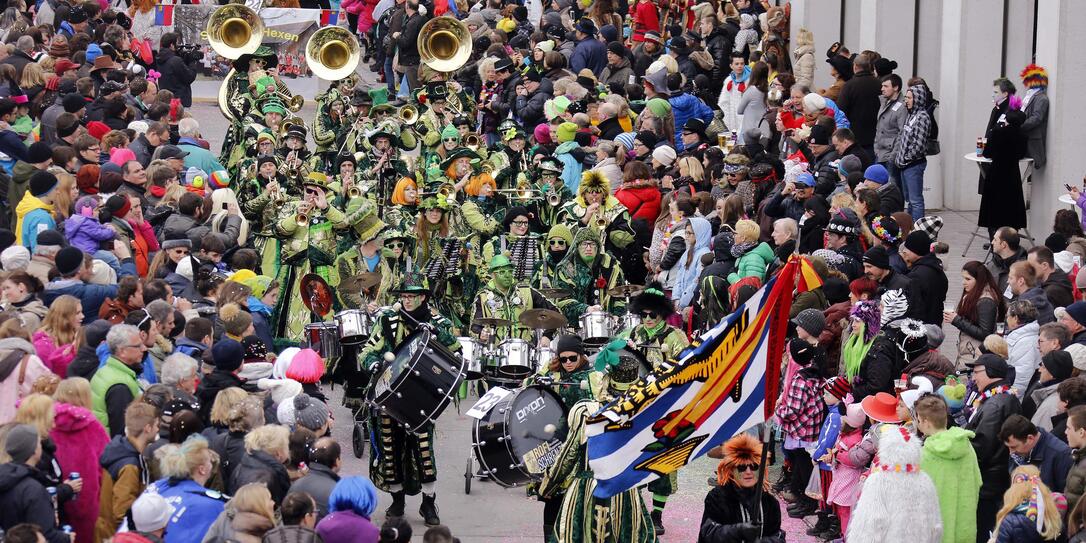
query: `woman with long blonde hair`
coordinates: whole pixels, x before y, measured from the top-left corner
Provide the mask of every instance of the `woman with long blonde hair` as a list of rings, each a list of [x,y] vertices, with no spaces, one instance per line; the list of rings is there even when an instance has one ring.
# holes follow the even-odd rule
[[[996,515],[996,529],[990,541],[1012,541],[1016,542],[1053,541],[1060,535],[1062,528],[1061,513],[1054,500],[1050,489],[1041,481],[1039,469],[1031,464],[1017,467],[1011,474],[1011,487],[1005,492],[1003,506]]]
[[[57,501],[63,507],[83,489],[83,481],[71,481],[69,477],[65,477],[71,470],[64,471],[64,465],[69,462],[61,463],[58,448],[51,436],[56,426],[56,411],[54,401],[50,396],[42,394],[32,394],[23,399],[16,411],[14,422],[31,425],[36,429],[41,441],[41,457],[36,467],[47,486],[57,487]],[[73,454],[85,454],[77,449],[67,450],[62,453],[65,458],[71,458]],[[87,476],[93,476],[93,470]]]
[[[52,194],[55,219],[57,223],[65,221],[72,213],[75,201],[79,196],[79,190],[77,185],[75,176],[63,169],[58,167],[53,167],[48,170],[57,177],[58,181],[57,187]]]
[[[53,302],[46,314],[41,328],[33,334],[32,339],[39,358],[58,376],[65,377],[67,368],[74,358],[80,344],[82,323],[84,317],[82,305],[79,299],[69,295],[62,295]]]
[[[53,395],[54,427],[49,435],[56,447],[56,458],[66,479],[73,472],[80,473],[83,487],[78,496],[64,507],[68,520],[77,533],[76,543],[88,543],[94,541],[94,530],[99,511],[99,495],[102,475],[98,461],[109,442],[109,437],[104,428],[91,411],[91,390],[89,381],[79,376],[62,380]]]

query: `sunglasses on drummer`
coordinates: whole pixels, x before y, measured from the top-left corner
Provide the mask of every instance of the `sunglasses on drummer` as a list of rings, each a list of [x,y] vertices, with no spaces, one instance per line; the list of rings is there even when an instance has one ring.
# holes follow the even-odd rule
[[[760,469],[760,465],[756,463],[750,464],[752,463],[743,463],[745,464],[740,464],[735,467],[736,471],[739,472],[749,471],[756,472]]]
[[[641,313],[643,317],[650,318],[654,319],[658,317],[658,313],[653,311],[642,311]]]
[[[562,363],[571,363],[579,361],[581,355],[573,355],[571,356],[560,356],[558,360]]]
[[[391,249],[396,249],[405,247],[405,243],[401,241],[391,241],[393,242],[388,242],[384,245]]]

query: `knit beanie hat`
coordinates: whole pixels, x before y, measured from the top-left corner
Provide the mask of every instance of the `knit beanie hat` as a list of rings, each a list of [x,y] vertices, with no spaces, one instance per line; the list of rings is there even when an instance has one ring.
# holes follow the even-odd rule
[[[671,106],[669,102],[661,98],[652,98],[646,103],[646,107],[656,118],[663,118],[671,113]]]
[[[101,48],[98,44],[93,43],[89,44],[85,52],[85,60],[87,64],[93,64],[95,59],[99,56],[101,56],[103,52]]]
[[[75,113],[84,108],[85,108],[87,103],[85,99],[82,95],[75,93],[65,95],[62,99],[62,106],[65,112],[70,113]]]
[[[39,437],[37,431],[33,426],[26,424],[18,424],[11,429],[6,436],[5,445],[5,451],[12,461],[17,464],[25,462],[34,455],[39,445]]]
[[[58,230],[52,229],[47,229],[38,233],[36,240],[38,246],[48,246],[63,247],[67,246],[66,238]]]
[[[48,51],[48,56],[55,58],[66,58],[70,56],[70,48],[67,39],[59,35],[54,37],[49,46]]]
[[[106,209],[110,212],[113,217],[119,218],[123,218],[127,215],[131,208],[131,203],[128,197],[118,194],[113,194],[106,202]]]
[[[28,158],[27,162],[31,164],[40,164],[52,159],[52,150],[48,144],[39,141],[31,145],[28,150]]]
[[[115,193],[123,183],[123,178],[118,165],[108,162],[101,166],[98,181],[98,189],[100,193],[107,194]]]
[[[219,311],[220,318],[223,323],[226,333],[235,336],[240,336],[245,333],[252,324],[253,320],[251,314],[243,309],[237,303],[227,303]]]
[[[565,352],[574,352],[583,355],[584,351],[582,341],[578,336],[572,335],[561,335],[556,343],[555,354],[559,354]]]
[[[318,353],[311,349],[306,348],[300,350],[292,359],[285,371],[285,376],[301,383],[318,383],[325,372],[325,366],[323,361]]]
[[[652,157],[661,163],[665,167],[670,167],[677,157],[676,151],[670,145],[663,145],[652,150]]]
[[[450,124],[445,127],[441,132],[441,140],[454,139],[459,141],[461,137],[459,130],[455,126]]]
[[[82,251],[75,247],[66,247],[59,250],[56,255],[54,261],[55,266],[62,277],[68,277],[73,275],[82,268],[84,260],[84,256]]]
[[[794,338],[788,342],[788,351],[792,359],[799,365],[804,367],[810,364],[817,353],[817,347],[804,340]]]
[[[658,139],[655,133],[645,130],[636,133],[636,140],[640,142],[650,149],[654,148],[658,140]]]
[[[802,311],[793,318],[792,322],[796,324],[798,328],[802,329],[810,335],[816,337],[820,335],[825,326],[825,318],[823,312],[814,308],[809,308]]]
[[[880,245],[869,249],[863,254],[863,262],[884,270],[890,270],[889,255],[886,249]]]
[[[300,393],[293,398],[290,403],[293,403],[295,424],[314,431],[318,430],[326,424],[329,418],[329,413],[328,408],[323,402],[304,393]]]
[[[905,238],[904,247],[919,256],[924,256],[930,254],[931,242],[930,236],[923,231],[917,230],[912,232]]]
[[[572,245],[573,237],[571,230],[567,225],[561,223],[557,223],[548,231],[547,238],[549,239],[557,237],[565,241],[567,246],[568,247]]]
[[[889,180],[889,174],[885,166],[878,164],[873,164],[864,171],[864,177],[865,179],[876,183],[880,185],[886,184]]]
[[[1073,361],[1071,354],[1062,350],[1058,350],[1047,353],[1042,359],[1041,365],[1045,367],[1050,374],[1057,380],[1061,380],[1069,378],[1074,368]]]
[[[617,56],[622,57],[625,55],[625,46],[621,43],[617,41],[613,41],[607,44],[607,50]]]
[[[93,196],[83,196],[77,200],[73,208],[76,214],[82,215],[84,210],[88,209],[91,214],[96,210],[99,204],[97,197]]]
[[[846,377],[839,376],[835,376],[827,379],[823,387],[824,392],[830,394],[839,400],[844,400],[847,395],[851,392],[851,386]]]
[[[555,46],[555,42],[552,40],[544,40],[536,44],[536,48],[544,52],[544,53],[549,52],[554,50]]]
[[[557,130],[557,142],[562,143],[573,141],[577,130],[577,124],[570,122],[565,122],[560,124]]]
[[[57,177],[48,171],[37,171],[29,178],[29,191],[32,196],[37,197],[45,196],[54,190],[58,183]]]
[[[19,245],[13,245],[3,250],[0,254],[0,269],[7,271],[25,270],[29,264],[31,256],[29,251],[25,246]]]
[[[214,344],[212,348],[212,358],[217,369],[227,372],[233,372],[240,368],[244,360],[244,350],[242,346],[238,341],[228,338],[224,338]]]
[[[92,121],[87,124],[87,133],[96,139],[100,141],[104,136],[107,133],[111,130],[108,125],[100,121]]]

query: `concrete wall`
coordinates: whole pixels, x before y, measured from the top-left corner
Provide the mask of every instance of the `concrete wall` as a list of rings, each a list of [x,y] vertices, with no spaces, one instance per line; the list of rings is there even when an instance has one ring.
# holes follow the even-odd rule
[[[1049,230],[1053,208],[1048,201],[1062,184],[1081,177],[1082,171],[1073,171],[1071,155],[1062,166],[1060,141],[1081,141],[1086,134],[1086,124],[1080,130],[1072,118],[1059,119],[1056,91],[1064,88],[1068,94],[1086,83],[1086,58],[1076,52],[1086,47],[1086,35],[1075,34],[1069,21],[1086,20],[1086,2],[1079,0],[934,0],[792,0],[792,31],[806,26],[816,38],[816,87],[824,87],[830,83],[824,52],[831,43],[840,39],[853,51],[873,49],[898,62],[897,72],[904,80],[914,75],[925,78],[941,103],[936,115],[940,128],[942,155],[929,158],[925,195],[928,207],[975,211],[979,206],[977,166],[962,156],[974,150],[976,137],[983,133],[991,106],[991,81],[1005,75],[1022,89],[1018,74],[1034,55],[1053,74],[1059,70],[1064,78],[1057,88],[1055,81],[1049,93],[1053,103],[1049,133],[1049,171],[1035,173],[1032,210],[1040,217],[1044,213],[1043,225],[1031,220],[1031,233],[1042,240]],[[1034,18],[1037,22],[1037,44],[1034,43]]]

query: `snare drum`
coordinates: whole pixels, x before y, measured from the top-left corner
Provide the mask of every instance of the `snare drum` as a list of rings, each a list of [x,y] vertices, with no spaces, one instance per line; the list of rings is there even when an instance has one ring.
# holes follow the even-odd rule
[[[612,315],[603,311],[594,311],[583,314],[579,319],[580,327],[580,334],[584,343],[598,345],[605,344],[611,340],[614,333],[614,321]]]
[[[474,380],[481,379],[484,375],[483,370],[484,362],[483,349],[481,344],[473,338],[469,337],[457,337],[461,347],[461,354],[464,362],[465,378],[468,380]]]
[[[367,394],[367,398],[377,412],[387,415],[404,425],[410,432],[418,432],[437,419],[457,392],[464,378],[463,365],[456,355],[436,341],[435,335],[426,329],[420,329],[405,339],[393,352],[394,357],[391,362],[385,362],[375,375],[374,382]]]
[[[558,395],[549,388],[542,386],[531,386],[513,392],[494,405],[483,418],[474,420],[472,436],[475,456],[485,471],[501,486],[510,487],[539,478],[554,462],[562,445],[566,427],[567,409]]]
[[[633,313],[626,313],[620,318],[621,322],[622,330],[632,330],[637,326],[641,324],[641,316],[637,314]]]
[[[498,356],[496,370],[499,375],[514,378],[524,378],[534,372],[532,347],[526,340],[511,338],[501,342],[498,347]]]
[[[539,371],[546,371],[550,364],[556,357],[555,351],[550,347],[541,347],[535,352],[537,353],[535,367]]]
[[[349,309],[340,312],[335,315],[338,326],[338,331],[340,342],[344,345],[358,345],[364,343],[369,336],[372,325],[371,317],[364,311],[360,309]]]
[[[342,348],[339,338],[339,330],[336,322],[317,322],[305,324],[304,329],[305,341],[307,346],[317,352],[326,362],[340,357],[342,353]]]

